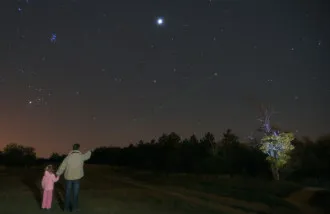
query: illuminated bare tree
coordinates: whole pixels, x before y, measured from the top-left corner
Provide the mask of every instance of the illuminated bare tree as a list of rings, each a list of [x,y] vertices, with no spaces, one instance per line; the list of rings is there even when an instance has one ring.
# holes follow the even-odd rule
[[[294,140],[294,135],[291,133],[282,133],[278,130],[273,128],[271,125],[271,117],[275,112],[270,108],[266,108],[262,107],[262,116],[258,119],[261,123],[260,129],[264,134],[263,138],[261,139],[261,143],[259,149],[267,155],[267,159],[270,163],[273,176],[275,180],[279,180],[280,176],[279,173],[279,169],[283,168],[286,164],[289,161],[290,157],[289,153],[294,149],[294,147],[291,142]]]
[[[271,125],[271,119],[272,115],[276,113],[271,107],[264,107],[262,104],[261,107],[261,115],[258,119],[261,123],[261,127],[258,129],[267,135],[274,134],[274,131],[272,126]]]

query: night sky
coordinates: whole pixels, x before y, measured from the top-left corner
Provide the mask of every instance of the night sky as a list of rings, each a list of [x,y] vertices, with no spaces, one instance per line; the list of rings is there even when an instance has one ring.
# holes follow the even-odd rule
[[[258,128],[259,105],[263,103],[272,105],[277,113],[273,118],[273,123],[300,136],[316,137],[328,133],[330,126],[330,69],[329,40],[330,36],[329,9],[323,1],[309,1],[197,0],[115,0],[3,0],[0,9],[0,147],[12,142],[35,147],[39,156],[47,156],[52,152],[66,153],[74,142],[79,142],[84,150],[100,146],[125,146],[141,139],[148,140],[172,131],[179,133],[184,138],[194,133],[199,137],[209,130],[218,138],[229,127],[244,141]],[[157,23],[160,18],[164,23]]]

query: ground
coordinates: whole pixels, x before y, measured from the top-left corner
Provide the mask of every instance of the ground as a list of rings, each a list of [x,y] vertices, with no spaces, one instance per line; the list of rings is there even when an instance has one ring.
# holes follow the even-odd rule
[[[86,166],[85,175],[81,185],[80,206],[82,214],[168,214],[216,214],[246,214],[250,213],[261,214],[292,214],[304,213],[313,214],[321,214],[329,211],[323,206],[329,198],[328,192],[318,189],[306,188],[287,182],[269,182],[248,178],[234,178],[206,176],[196,176],[183,174],[169,175],[163,175],[147,172],[136,172],[105,166]],[[0,168],[0,197],[1,213],[8,214],[16,214],[20,213],[29,214],[42,213],[40,206],[41,195],[40,182],[43,173],[41,168],[26,169]],[[62,213],[63,179],[55,187],[52,213]]]

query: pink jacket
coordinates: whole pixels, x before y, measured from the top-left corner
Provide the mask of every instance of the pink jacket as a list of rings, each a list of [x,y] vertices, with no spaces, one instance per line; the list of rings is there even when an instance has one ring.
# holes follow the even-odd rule
[[[48,171],[45,171],[45,173],[42,179],[42,184],[41,182],[43,190],[53,190],[54,188],[54,183],[58,181],[59,179],[59,175],[57,178],[53,173],[49,173]]]

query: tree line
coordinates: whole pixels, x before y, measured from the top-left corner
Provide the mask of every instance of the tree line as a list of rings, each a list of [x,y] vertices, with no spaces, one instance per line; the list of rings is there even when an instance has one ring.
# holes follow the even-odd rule
[[[229,129],[223,134],[221,139],[216,140],[213,134],[209,132],[199,139],[194,135],[186,139],[181,139],[179,135],[173,132],[168,134],[164,134],[156,140],[154,139],[148,142],[142,141],[124,148],[114,147],[101,147],[95,149],[91,158],[87,163],[94,164],[106,164],[131,168],[169,173],[189,173],[212,174],[227,174],[231,176],[239,175],[256,176],[268,178],[272,178],[272,163],[267,160],[270,156],[261,149],[262,145],[256,142],[242,143],[236,135]],[[321,137],[314,142],[307,138],[299,140],[295,139],[291,142],[294,149],[290,150],[287,156],[287,164],[279,169],[283,178],[298,181],[307,179],[312,179],[320,183],[330,179],[330,135]],[[48,159],[37,159],[34,148],[11,143],[6,146],[0,154],[0,163],[11,166],[30,166],[47,162],[61,162],[66,156],[55,153],[51,155]]]

